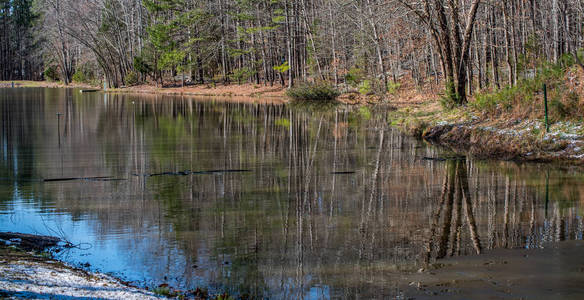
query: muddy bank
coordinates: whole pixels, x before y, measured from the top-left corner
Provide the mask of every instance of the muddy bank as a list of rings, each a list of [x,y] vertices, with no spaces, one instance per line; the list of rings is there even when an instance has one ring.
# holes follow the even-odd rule
[[[434,144],[446,146],[457,152],[466,152],[478,158],[527,161],[549,162],[556,161],[583,164],[584,160],[584,132],[581,124],[562,122],[552,125],[548,134],[541,122],[533,121],[519,121],[515,120],[504,123],[470,122],[431,125],[419,130],[423,139]]]
[[[451,258],[439,261],[427,270],[423,269],[419,273],[410,275],[406,278],[409,282],[404,294],[415,299],[435,298],[440,299],[581,299],[584,294],[584,241],[565,241],[547,245],[542,249],[504,249],[492,250],[480,255]]]

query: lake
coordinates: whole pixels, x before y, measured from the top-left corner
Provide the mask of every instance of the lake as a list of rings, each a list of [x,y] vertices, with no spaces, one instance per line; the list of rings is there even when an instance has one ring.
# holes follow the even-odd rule
[[[233,99],[146,95],[82,93],[75,89],[25,88],[0,90],[0,230],[60,236],[76,246],[55,256],[71,264],[114,275],[144,288],[166,283],[184,290],[202,287],[211,291],[267,298],[302,298],[307,299],[391,297],[403,295],[402,276],[443,258],[476,255],[500,248],[539,249],[551,243],[584,238],[584,172],[567,166],[474,160],[404,135],[390,126],[389,108],[358,108],[340,105],[277,104],[266,99],[238,102]]]

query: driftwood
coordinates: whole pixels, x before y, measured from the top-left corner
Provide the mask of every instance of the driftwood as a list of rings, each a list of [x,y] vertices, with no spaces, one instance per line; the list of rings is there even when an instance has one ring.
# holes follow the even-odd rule
[[[0,241],[4,241],[5,244],[15,245],[22,249],[27,250],[43,250],[48,248],[57,246],[61,241],[59,238],[50,236],[45,236],[28,234],[8,232],[0,232]]]

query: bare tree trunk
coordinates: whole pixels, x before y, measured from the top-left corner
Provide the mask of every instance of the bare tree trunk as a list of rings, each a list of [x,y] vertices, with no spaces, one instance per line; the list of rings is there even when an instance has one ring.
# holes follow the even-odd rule
[[[292,88],[293,84],[294,84],[293,80],[294,66],[292,54],[292,47],[291,43],[292,37],[290,25],[290,19],[289,4],[288,0],[284,0],[285,6],[285,11],[286,29],[287,37],[286,41],[288,60],[289,67],[288,74],[288,88]]]

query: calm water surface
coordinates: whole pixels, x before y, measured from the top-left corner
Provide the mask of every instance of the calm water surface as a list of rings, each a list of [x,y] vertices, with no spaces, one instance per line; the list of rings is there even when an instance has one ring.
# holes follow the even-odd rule
[[[181,97],[85,94],[72,89],[0,89],[0,230],[57,235],[79,246],[58,255],[62,260],[118,276],[145,287],[166,283],[184,289],[198,288],[274,298],[303,298],[370,297],[374,295],[400,295],[399,276],[444,256],[473,255],[495,248],[539,248],[550,242],[583,239],[584,173],[544,165],[476,161],[466,157],[446,160],[427,159],[453,155],[405,136],[390,128],[386,110],[248,103]]]

